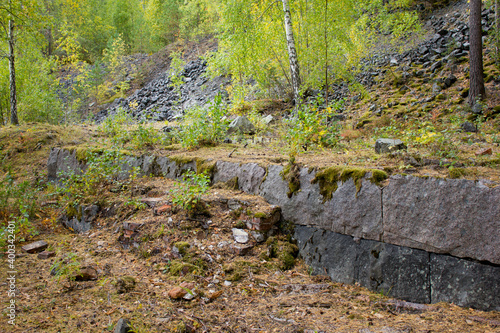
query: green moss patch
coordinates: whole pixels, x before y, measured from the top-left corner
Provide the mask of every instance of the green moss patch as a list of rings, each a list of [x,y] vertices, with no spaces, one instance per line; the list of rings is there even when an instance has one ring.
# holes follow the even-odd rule
[[[298,164],[294,163],[289,163],[283,170],[281,174],[283,180],[287,181],[288,183],[289,190],[287,194],[290,199],[292,197],[294,193],[298,192],[300,189],[300,168]]]
[[[367,173],[371,173],[371,177],[368,179],[373,183],[379,185],[384,180],[388,178],[387,173],[381,170],[375,169],[367,169],[343,167],[331,167],[320,171],[318,171],[315,178],[310,182],[314,184],[319,182],[320,192],[324,199],[323,202],[325,202],[332,199],[332,195],[338,188],[338,182],[340,181],[343,183],[350,179],[353,179],[358,193],[360,191],[362,184],[362,180]]]
[[[272,258],[278,258],[278,268],[282,270],[289,270],[295,266],[295,260],[299,252],[297,245],[277,238],[278,237],[270,237],[266,242],[267,248],[261,255],[262,259],[268,260]]]

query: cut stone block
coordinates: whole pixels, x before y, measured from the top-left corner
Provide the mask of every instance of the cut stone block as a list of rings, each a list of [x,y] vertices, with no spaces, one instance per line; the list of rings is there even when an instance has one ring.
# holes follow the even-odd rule
[[[43,241],[39,241],[28,244],[22,247],[22,250],[28,253],[38,253],[43,251],[48,247],[48,243],[47,242],[42,240]]]

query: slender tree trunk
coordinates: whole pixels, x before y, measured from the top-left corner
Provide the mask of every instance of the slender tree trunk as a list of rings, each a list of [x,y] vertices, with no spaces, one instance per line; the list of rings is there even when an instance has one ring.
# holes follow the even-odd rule
[[[325,99],[326,107],[328,107],[328,98],[329,100],[328,91],[328,41],[327,30],[328,4],[328,0],[325,0],[325,10],[324,25],[324,29],[325,49]]]
[[[296,105],[299,103],[300,99],[300,94],[299,96],[301,82],[300,79],[300,75],[298,59],[295,45],[291,19],[290,10],[288,3],[288,0],[282,0],[283,5],[285,28],[287,45],[289,58],[293,92]]]
[[[482,39],[481,12],[481,0],[470,0],[470,14],[469,23],[470,33],[469,37],[470,47],[470,81],[469,98],[468,103],[472,106],[475,104],[477,99],[485,99],[485,91],[483,73]]]
[[[495,39],[496,59],[496,63],[497,67],[500,67],[500,8],[499,3],[500,5],[500,0],[495,0]]]
[[[10,18],[8,27],[9,31],[8,39],[9,49],[9,70],[10,92],[10,106],[11,120],[11,124],[15,125],[19,125],[17,113],[17,103],[16,86],[15,65],[14,42],[14,21]]]

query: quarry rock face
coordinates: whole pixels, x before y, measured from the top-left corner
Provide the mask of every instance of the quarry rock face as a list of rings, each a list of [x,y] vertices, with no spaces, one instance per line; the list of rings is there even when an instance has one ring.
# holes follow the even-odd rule
[[[463,258],[473,258],[477,260],[500,264],[499,232],[500,228],[500,187],[490,188],[483,183],[460,179],[447,179],[425,178],[406,176],[392,176],[389,185],[383,189],[384,225],[384,242],[423,249],[431,252],[444,253]]]
[[[426,303],[445,301],[486,310],[500,309],[499,291],[500,287],[500,187],[486,181],[427,178],[401,175],[390,176],[383,186],[372,183],[370,171],[357,180],[350,178],[338,182],[328,198],[318,182],[314,182],[319,170],[297,167],[294,180],[300,185],[293,191],[283,166],[274,164],[240,163],[216,160],[212,173],[212,183],[231,183],[232,188],[262,196],[269,204],[281,207],[281,220],[290,222],[294,226],[301,256],[320,274],[326,272],[335,281],[347,283],[359,283],[367,288],[411,301]],[[143,174],[179,179],[184,171],[197,169],[196,160],[178,159],[172,156],[136,156],[126,157],[122,167],[123,177],[135,166]],[[75,153],[64,150],[53,149],[48,161],[48,178],[55,182],[60,170],[73,169],[80,173],[86,166],[77,160]],[[82,228],[70,220],[66,225],[83,233],[90,223],[86,221]]]

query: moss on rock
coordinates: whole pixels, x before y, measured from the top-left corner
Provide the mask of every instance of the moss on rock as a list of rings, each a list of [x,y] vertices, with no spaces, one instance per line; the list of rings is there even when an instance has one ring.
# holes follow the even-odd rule
[[[287,195],[290,199],[292,197],[294,193],[298,192],[300,189],[300,168],[298,164],[294,163],[290,163],[285,166],[285,167],[281,173],[282,179],[288,182],[289,191],[288,191]]]
[[[325,202],[332,199],[332,195],[338,188],[338,182],[340,181],[343,183],[352,178],[358,193],[362,186],[362,180],[367,173],[371,173],[370,181],[375,184],[378,185],[384,180],[388,178],[387,173],[381,170],[375,169],[366,169],[334,166],[334,167],[327,168],[317,172],[315,178],[310,182],[314,184],[319,182],[320,192],[324,199],[323,202]]]

